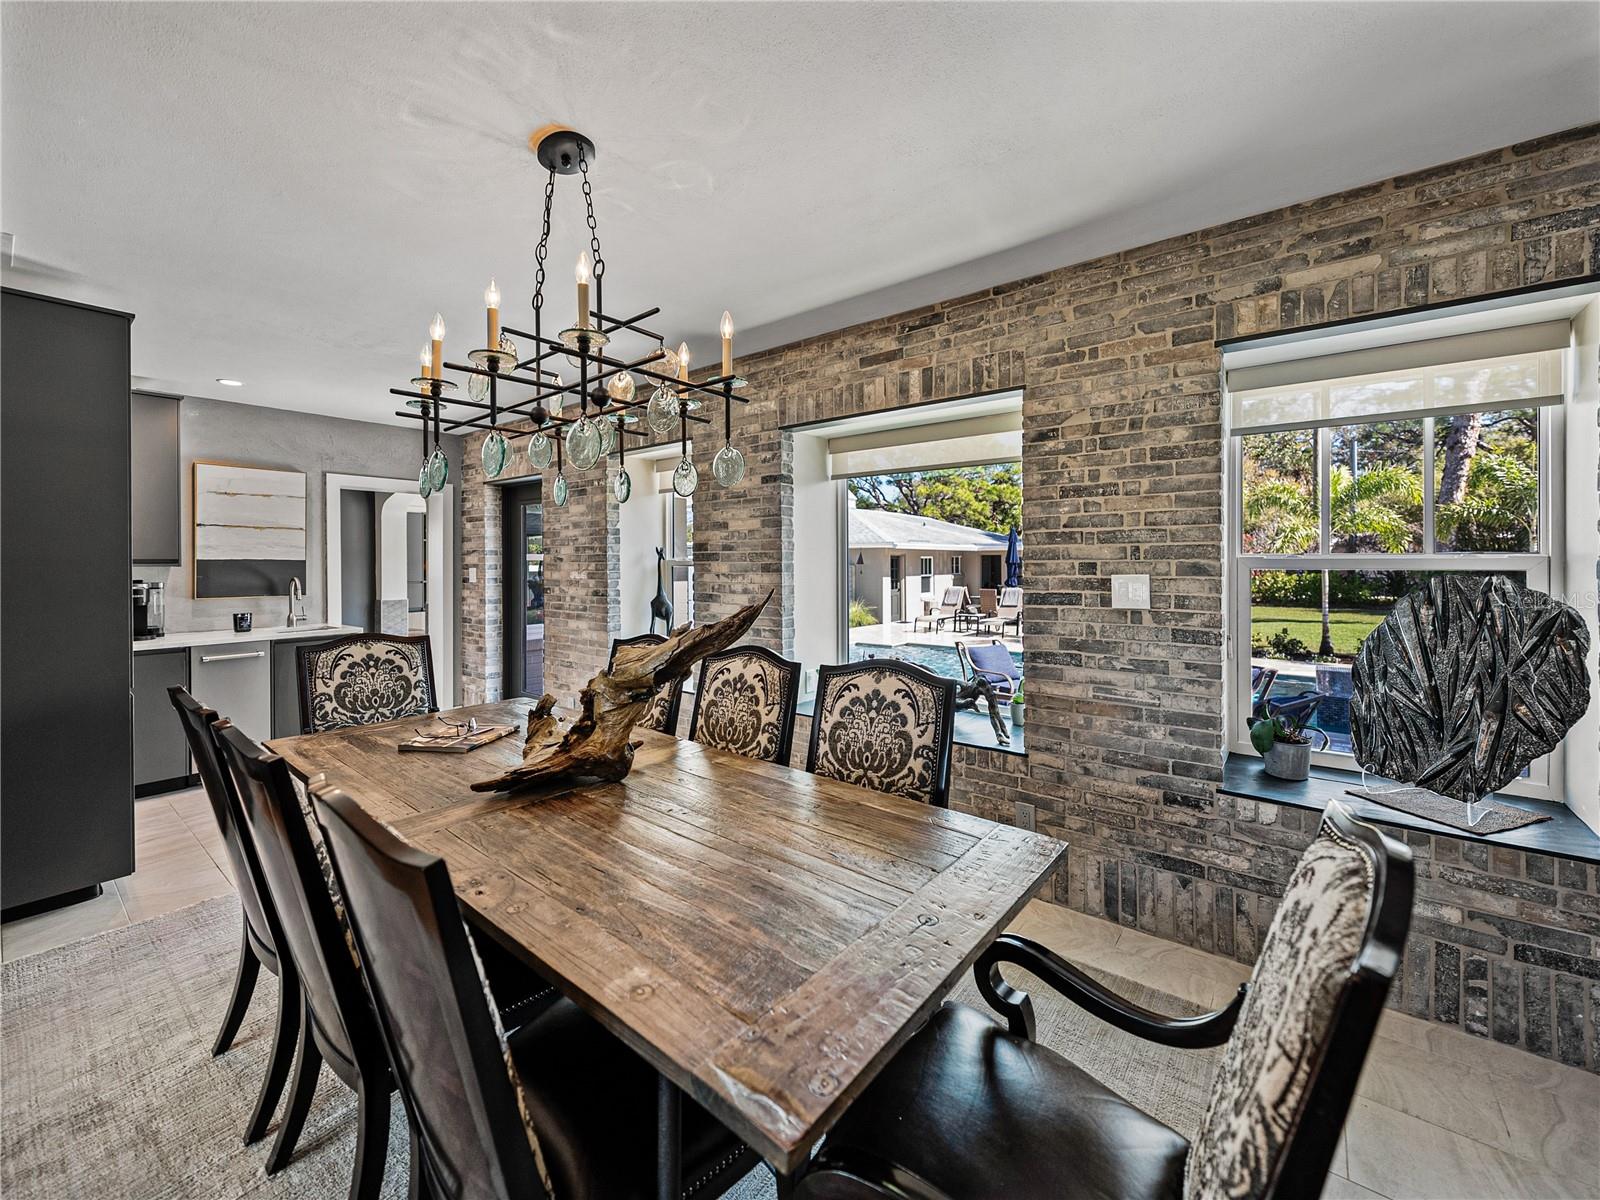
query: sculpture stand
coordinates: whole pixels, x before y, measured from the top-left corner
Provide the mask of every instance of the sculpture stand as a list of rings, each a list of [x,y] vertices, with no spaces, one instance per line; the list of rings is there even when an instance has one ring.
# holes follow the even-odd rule
[[[680,629],[658,644],[621,647],[609,667],[592,677],[580,694],[580,716],[564,732],[554,712],[556,698],[546,693],[530,713],[522,764],[496,778],[471,784],[474,791],[511,791],[539,784],[582,778],[612,781],[623,779],[631,769],[635,745],[630,735],[660,688],[685,679],[698,661],[737,642],[752,626],[773,594],[711,625]]]
[[[979,698],[986,700],[991,724],[997,740],[1002,745],[1009,745],[1011,738],[999,710],[1000,706],[991,681],[981,676],[975,676],[957,683],[955,710],[970,709],[976,711]]]

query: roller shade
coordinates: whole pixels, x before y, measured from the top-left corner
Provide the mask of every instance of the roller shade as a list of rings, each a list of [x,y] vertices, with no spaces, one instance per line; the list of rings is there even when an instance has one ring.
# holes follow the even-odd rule
[[[1559,403],[1564,399],[1566,349],[1570,340],[1570,322],[1552,321],[1462,335],[1241,367],[1224,366],[1231,432],[1235,435],[1320,426],[1450,415],[1461,412],[1533,407]]]
[[[829,477],[836,479],[908,471],[921,471],[989,464],[1021,458],[1021,412],[1005,412],[959,420],[912,425],[828,439]]]

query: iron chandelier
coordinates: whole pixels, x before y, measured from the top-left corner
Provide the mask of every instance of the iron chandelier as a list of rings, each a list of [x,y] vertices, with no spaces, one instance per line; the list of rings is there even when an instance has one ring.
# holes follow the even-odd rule
[[[673,490],[683,497],[695,493],[699,473],[688,455],[689,423],[711,424],[698,410],[711,400],[722,400],[724,442],[711,464],[713,477],[724,486],[735,486],[745,475],[744,455],[731,442],[731,408],[745,382],[732,372],[732,318],[724,311],[721,322],[722,366],[718,376],[698,383],[690,380],[688,346],[668,347],[664,337],[641,324],[661,311],[656,307],[623,319],[607,314],[602,298],[605,272],[588,173],[596,150],[590,138],[564,126],[545,126],[528,141],[546,172],[541,235],[537,247],[532,331],[500,325],[500,292],[493,279],[485,292],[487,347],[468,352],[469,363],[443,361],[444,320],[435,314],[421,356],[421,374],[391,394],[407,397],[407,410],[395,414],[421,423],[423,436],[419,488],[425,498],[446,485],[449,465],[440,447],[441,434],[458,430],[487,430],[481,461],[488,478],[499,477],[511,462],[513,441],[525,437],[528,462],[541,471],[555,464],[552,499],[558,507],[568,502],[567,465],[584,472],[614,454],[619,468],[612,487],[618,503],[627,501],[633,486],[625,464],[627,438],[679,432],[681,458],[673,474]],[[580,175],[590,241],[576,261],[576,323],[550,338],[542,330],[547,257],[556,177]],[[641,341],[651,348],[632,358],[617,357],[612,339]],[[465,375],[467,396],[463,397],[446,370]],[[505,385],[528,390],[509,400],[499,394]],[[517,338],[531,343],[531,357],[523,357]],[[568,383],[561,365],[576,371],[576,382]],[[648,400],[639,398],[641,388],[651,389]]]

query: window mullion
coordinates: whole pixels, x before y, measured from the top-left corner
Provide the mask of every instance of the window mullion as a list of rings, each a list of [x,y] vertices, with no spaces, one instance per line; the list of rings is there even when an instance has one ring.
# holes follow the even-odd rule
[[[1331,507],[1331,431],[1326,425],[1316,430],[1317,477],[1319,528],[1319,552],[1325,554],[1332,553]]]
[[[1435,457],[1434,453],[1435,419],[1430,417],[1423,420],[1422,472],[1423,496],[1422,529],[1422,553],[1429,554],[1436,552],[1435,529]]]

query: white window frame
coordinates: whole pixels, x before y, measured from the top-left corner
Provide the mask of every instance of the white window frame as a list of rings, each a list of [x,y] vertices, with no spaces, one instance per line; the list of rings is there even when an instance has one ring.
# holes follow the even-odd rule
[[[688,510],[686,527],[692,531],[692,497],[680,497],[672,489],[670,475],[664,472],[657,473],[662,523],[661,530],[661,546],[669,550],[675,549],[675,511],[680,501]],[[686,541],[686,554],[681,556],[665,555],[664,560],[667,571],[666,585],[670,591],[674,582],[672,576],[674,568],[683,568],[686,572],[686,585],[689,608],[688,614],[674,614],[678,625],[694,620],[694,601],[695,585],[692,535]]]
[[[962,564],[963,560],[961,555],[950,555],[950,573],[953,579],[960,579],[963,575]]]
[[[1425,549],[1434,545],[1433,510],[1434,422],[1440,418],[1408,418],[1423,420],[1424,553],[1376,553],[1244,554],[1243,473],[1244,436],[1227,436],[1227,483],[1228,527],[1225,534],[1228,618],[1226,639],[1228,683],[1225,722],[1227,751],[1257,757],[1248,737],[1251,662],[1250,577],[1257,570],[1304,571],[1346,571],[1375,570],[1509,572],[1523,573],[1528,587],[1557,596],[1563,595],[1564,527],[1556,502],[1565,495],[1564,405],[1538,407],[1540,493],[1538,521],[1539,553],[1494,555],[1475,552],[1430,553]],[[1531,764],[1528,776],[1502,788],[1505,793],[1565,803],[1564,752],[1561,748]],[[1322,523],[1320,547],[1331,546],[1326,504],[1331,464],[1331,431],[1351,424],[1344,419],[1315,427],[1316,484]],[[1333,769],[1360,770],[1350,754],[1313,750],[1312,763]],[[1517,405],[1510,404],[1486,411],[1513,411]]]

